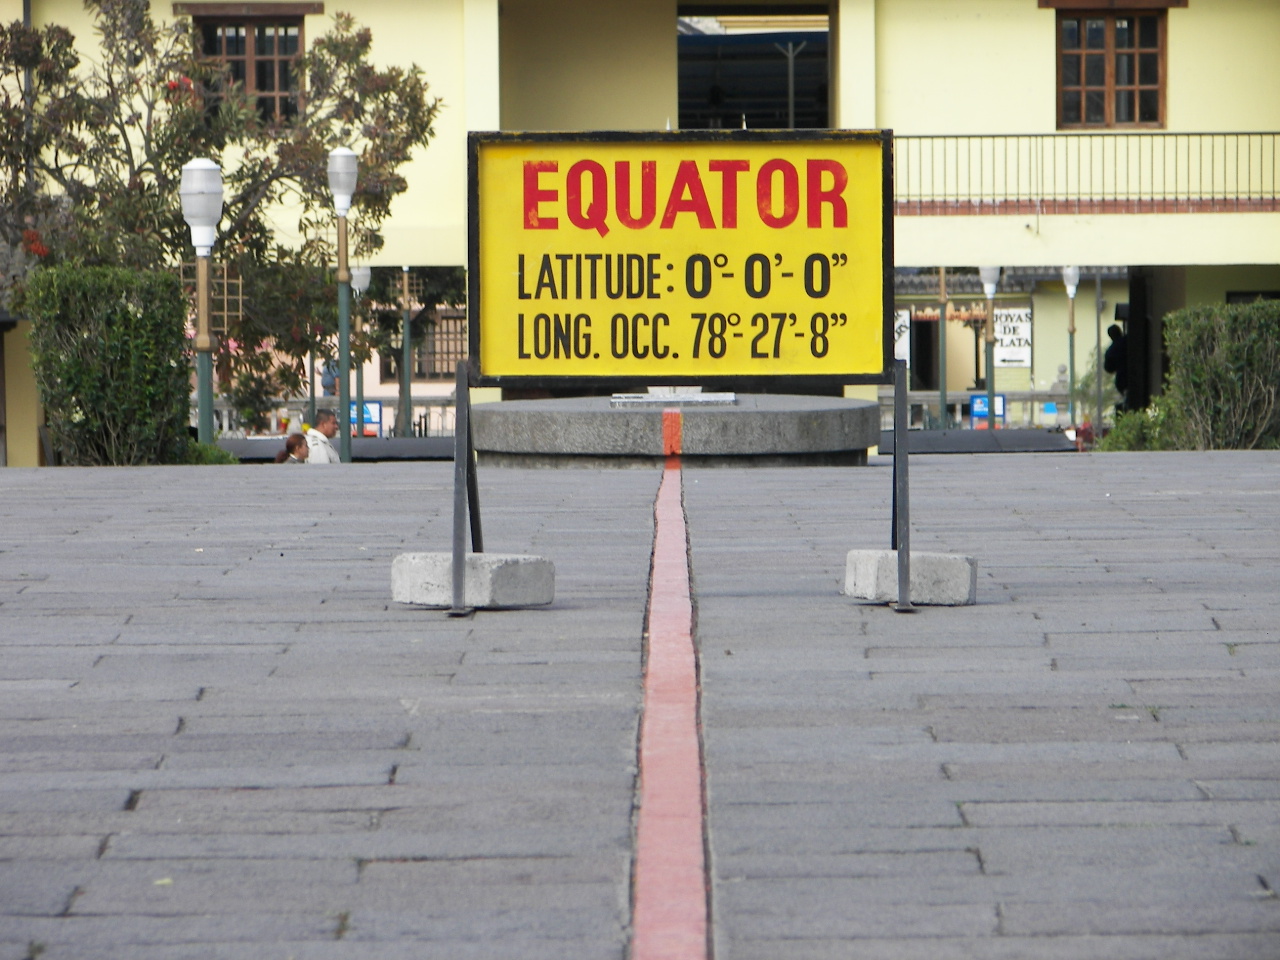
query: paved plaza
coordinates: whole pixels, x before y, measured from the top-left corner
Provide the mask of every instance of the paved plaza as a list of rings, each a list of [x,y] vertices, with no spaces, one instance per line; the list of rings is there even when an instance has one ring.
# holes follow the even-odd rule
[[[535,554],[556,564],[556,599],[551,607],[458,617],[390,602],[390,562],[400,552],[449,549],[453,464],[436,462],[274,470],[271,466],[0,470],[0,960],[479,960],[624,960],[629,952],[637,763],[648,584],[660,470],[480,470],[485,545],[491,552]],[[683,479],[701,680],[711,953],[723,960],[1277,960],[1280,945],[1280,453],[915,456],[911,459],[912,547],[977,557],[978,605],[901,614],[840,595],[847,550],[889,546],[891,468],[882,456],[865,468],[685,469]]]

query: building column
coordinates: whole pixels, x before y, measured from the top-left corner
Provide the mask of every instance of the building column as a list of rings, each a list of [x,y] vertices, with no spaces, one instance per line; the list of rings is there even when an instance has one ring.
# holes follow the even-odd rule
[[[500,129],[500,89],[499,0],[464,0],[463,9],[465,99],[464,110],[465,121],[468,130],[494,131]]]
[[[834,52],[832,86],[835,92],[833,126],[844,129],[875,129],[879,127],[876,105],[877,60],[876,21],[876,0],[838,0],[834,6],[835,15],[831,27],[831,39]]]

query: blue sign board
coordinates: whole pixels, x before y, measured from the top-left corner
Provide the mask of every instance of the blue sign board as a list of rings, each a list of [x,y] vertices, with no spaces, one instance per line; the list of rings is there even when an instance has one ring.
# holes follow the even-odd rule
[[[364,436],[372,436],[377,437],[382,435],[382,403],[378,401],[364,401]],[[350,405],[350,422],[353,435],[359,435],[357,423],[357,404],[353,401]]]
[[[989,415],[988,408],[988,399],[986,394],[969,394],[971,418],[976,419],[987,419]],[[997,419],[1004,420],[1006,415],[1005,395],[995,394]]]

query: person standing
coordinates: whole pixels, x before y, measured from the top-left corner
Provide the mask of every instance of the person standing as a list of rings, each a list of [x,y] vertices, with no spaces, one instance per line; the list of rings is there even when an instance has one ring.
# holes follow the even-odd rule
[[[317,412],[315,425],[307,431],[306,437],[309,450],[307,460],[308,464],[336,464],[341,462],[339,455],[330,441],[338,433],[338,424],[336,414],[331,410],[326,409]]]
[[[1105,372],[1114,374],[1115,387],[1122,400],[1116,406],[1117,413],[1128,409],[1127,396],[1128,363],[1127,356],[1127,337],[1119,325],[1113,324],[1108,329],[1108,335],[1112,342],[1107,348],[1104,355],[1103,366]]]
[[[307,441],[302,433],[293,433],[288,436],[285,448],[277,454],[275,461],[278,464],[282,463],[291,464],[302,464],[307,461],[309,450]]]

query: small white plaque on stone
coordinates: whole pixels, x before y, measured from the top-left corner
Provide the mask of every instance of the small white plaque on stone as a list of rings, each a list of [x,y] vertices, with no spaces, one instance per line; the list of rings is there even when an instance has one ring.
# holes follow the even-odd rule
[[[611,407],[639,407],[643,408],[681,406],[723,406],[736,405],[737,401],[736,394],[731,392],[709,393],[689,393],[650,394],[613,394],[610,401]]]

